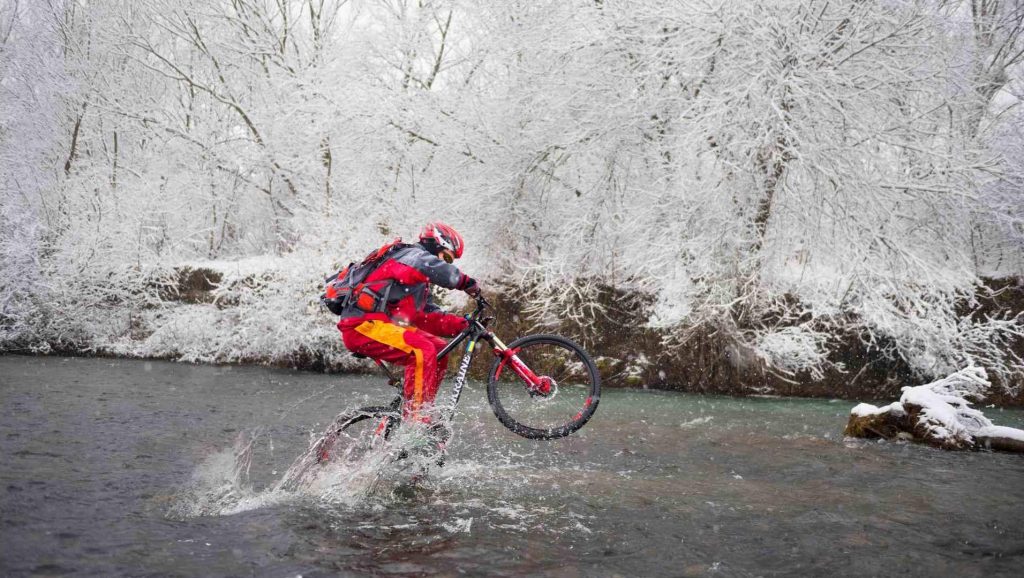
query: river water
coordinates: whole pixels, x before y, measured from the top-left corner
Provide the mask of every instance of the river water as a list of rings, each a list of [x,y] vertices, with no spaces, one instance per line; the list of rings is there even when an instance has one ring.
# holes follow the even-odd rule
[[[163,362],[4,356],[0,366],[0,575],[293,576],[373,575],[742,576],[810,575],[863,576],[896,575],[1019,576],[1024,556],[1024,456],[991,453],[951,453],[914,445],[843,440],[842,433],[852,402],[796,399],[738,399],[649,391],[606,390],[593,422],[564,441],[531,442],[505,431],[489,411],[483,386],[472,383],[463,394],[447,465],[415,483],[400,471],[354,478],[345,472],[319,490],[292,493],[269,490],[318,431],[342,408],[391,398],[381,378],[323,375],[249,367],[196,366]],[[986,412],[997,424],[1024,427],[1024,411],[991,409]],[[238,452],[252,458],[239,467]]]

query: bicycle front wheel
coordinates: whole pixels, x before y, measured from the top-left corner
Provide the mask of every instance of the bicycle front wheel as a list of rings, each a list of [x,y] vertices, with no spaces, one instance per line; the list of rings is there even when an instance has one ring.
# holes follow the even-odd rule
[[[493,411],[503,425],[518,435],[531,439],[552,439],[564,437],[580,429],[594,414],[600,398],[600,377],[594,363],[581,347],[568,339],[552,335],[533,335],[518,339],[507,346],[515,353],[518,360],[537,379],[537,383],[529,383],[508,358],[497,358],[491,369],[488,382],[488,399]]]

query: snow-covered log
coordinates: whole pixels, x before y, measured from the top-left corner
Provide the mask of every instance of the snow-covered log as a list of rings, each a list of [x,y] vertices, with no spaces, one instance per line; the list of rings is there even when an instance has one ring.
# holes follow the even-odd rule
[[[991,449],[1024,453],[1024,430],[994,425],[980,410],[970,407],[970,400],[980,400],[991,386],[985,370],[979,367],[969,366],[933,383],[912,387],[905,387],[899,401],[880,408],[863,402],[853,408],[844,434],[851,437],[897,439],[907,439],[946,449]]]
[[[851,416],[844,432],[845,435],[855,437],[892,439],[902,437],[907,428],[904,424],[906,420],[906,413],[898,401],[880,408],[870,404],[862,403],[851,409]]]

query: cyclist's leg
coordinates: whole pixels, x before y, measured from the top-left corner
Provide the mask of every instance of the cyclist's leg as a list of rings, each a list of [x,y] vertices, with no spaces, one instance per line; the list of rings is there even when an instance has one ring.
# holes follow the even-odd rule
[[[438,466],[443,465],[445,452],[450,433],[447,425],[435,412],[434,400],[437,394],[439,384],[444,375],[447,364],[446,359],[437,360],[437,353],[445,347],[446,341],[422,330],[405,332],[404,339],[419,352],[423,361],[422,390],[407,389],[408,400],[405,415],[415,421],[428,425],[425,441],[429,444],[420,447],[428,453]]]
[[[354,335],[343,333],[347,347],[365,354],[405,366],[404,395],[406,402],[403,408],[404,417],[413,417],[420,418],[420,409],[426,401],[432,401],[437,388],[436,384],[437,370],[435,336],[423,337],[420,331],[380,320],[368,320],[353,328]],[[390,351],[387,357],[378,357],[375,353],[384,353]]]
[[[437,362],[437,369],[435,373],[435,396],[438,387],[443,380],[446,373],[448,362],[448,357],[446,356]],[[444,348],[444,343],[437,348],[439,350]]]
[[[427,412],[432,406],[438,390],[439,383],[443,378],[447,365],[447,358],[437,361],[437,353],[446,345],[446,341],[436,336],[421,330],[407,332],[404,337],[408,344],[421,352],[423,363],[422,386],[420,390],[412,389],[407,397],[411,402],[411,413],[418,415]],[[427,416],[423,414],[423,421],[430,421]]]
[[[385,361],[401,365],[407,365],[412,357],[410,352],[403,348],[398,348],[386,343],[374,339],[354,330],[342,330],[342,337],[346,348],[351,352],[366,356],[376,360]]]

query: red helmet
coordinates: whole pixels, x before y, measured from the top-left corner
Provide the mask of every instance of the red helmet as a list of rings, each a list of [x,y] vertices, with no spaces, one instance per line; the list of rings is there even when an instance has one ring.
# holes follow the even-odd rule
[[[454,229],[449,225],[439,222],[433,222],[425,225],[420,234],[420,242],[435,243],[439,251],[439,256],[449,262],[462,256],[464,248],[464,242],[462,236]]]

